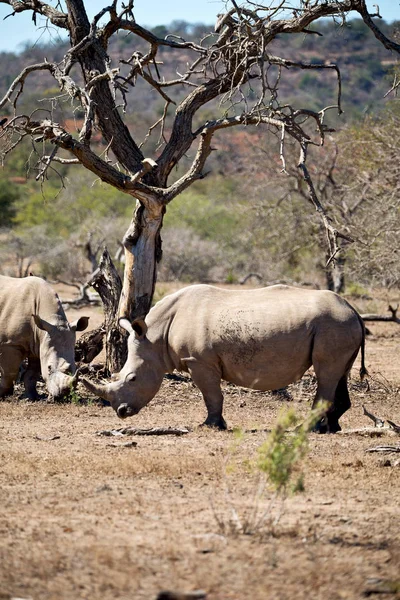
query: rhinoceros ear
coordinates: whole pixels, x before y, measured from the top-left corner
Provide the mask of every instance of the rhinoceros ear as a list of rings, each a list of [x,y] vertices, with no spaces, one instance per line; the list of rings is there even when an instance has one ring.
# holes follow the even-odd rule
[[[137,319],[131,324],[129,320],[125,318],[121,318],[119,321],[119,325],[124,329],[130,334],[135,334],[137,339],[142,339],[145,337],[147,330],[147,325],[143,319]]]
[[[49,334],[53,328],[54,330],[54,325],[51,324],[44,320],[38,315],[32,314],[32,316],[37,327],[42,330],[48,332]]]
[[[89,317],[83,316],[77,320],[72,323],[70,323],[70,326],[71,330],[78,331],[83,331],[88,327],[89,321]]]
[[[132,327],[138,339],[143,339],[145,336],[147,332],[147,326],[144,320],[142,319],[137,319],[132,323]]]
[[[129,320],[126,318],[120,318],[118,322],[120,327],[124,329],[130,334],[134,333],[133,332],[133,329],[131,324]]]

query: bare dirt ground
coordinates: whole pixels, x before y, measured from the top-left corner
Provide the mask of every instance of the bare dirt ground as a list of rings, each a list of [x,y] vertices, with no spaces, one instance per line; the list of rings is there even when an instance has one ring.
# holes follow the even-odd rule
[[[341,420],[343,432],[335,435],[310,435],[309,452],[304,465],[305,489],[268,512],[272,491],[257,496],[258,476],[250,464],[283,407],[293,407],[302,417],[308,413],[313,393],[312,376],[306,376],[302,383],[290,386],[291,401],[270,393],[253,392],[232,386],[225,386],[225,417],[230,428],[226,433],[199,428],[206,411],[197,389],[187,380],[182,382],[166,379],[158,396],[138,415],[124,424],[139,427],[190,427],[190,433],[181,436],[107,437],[96,432],[122,427],[113,410],[91,401],[87,404],[48,404],[44,401],[32,403],[16,398],[0,403],[0,599],[65,600],[155,599],[161,590],[193,591],[203,589],[209,600],[321,599],[400,598],[400,453],[383,454],[365,451],[379,445],[400,446],[400,438],[384,429],[380,438],[348,432],[354,428],[370,427],[373,423],[363,415],[363,404],[375,415],[400,423],[400,395],[399,324],[370,323],[372,334],[366,342],[370,389],[358,380],[358,368],[354,370],[351,387],[353,406]],[[384,297],[372,307],[363,299],[353,302],[359,310],[386,312],[387,302]],[[242,522],[246,517],[253,526],[247,535],[233,532],[235,514]],[[93,308],[91,328],[101,321],[101,311]],[[251,510],[266,511],[266,517],[257,523]],[[232,430],[239,427],[245,432],[239,440]],[[74,319],[77,311],[69,311],[69,319]],[[88,396],[80,389],[83,401]]]

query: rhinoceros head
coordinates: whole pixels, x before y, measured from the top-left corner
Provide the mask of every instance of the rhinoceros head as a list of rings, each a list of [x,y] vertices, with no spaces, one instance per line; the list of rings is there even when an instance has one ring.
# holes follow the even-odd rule
[[[127,319],[120,319],[120,326],[127,330],[129,334],[128,343],[128,358],[121,371],[111,376],[111,382],[99,385],[81,377],[82,383],[94,394],[109,401],[119,417],[124,418],[137,414],[157,393],[163,380],[164,370],[153,343],[146,337],[147,327],[143,320],[138,320],[131,324]]]
[[[57,315],[49,321],[43,319],[38,315],[32,315],[36,326],[46,334],[41,336],[40,345],[40,359],[42,376],[45,381],[50,396],[56,399],[62,398],[69,394],[71,389],[75,387],[77,378],[74,354],[76,331],[82,331],[86,329],[88,325],[89,317],[81,317],[76,321],[71,323]]]

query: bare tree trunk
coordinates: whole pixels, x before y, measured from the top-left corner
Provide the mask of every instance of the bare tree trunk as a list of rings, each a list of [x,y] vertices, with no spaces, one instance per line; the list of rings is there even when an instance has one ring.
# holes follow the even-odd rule
[[[107,250],[103,250],[99,265],[88,284],[94,288],[99,294],[103,304],[105,319],[102,327],[105,333],[106,343],[106,370],[110,373],[119,372],[127,360],[127,334],[118,325],[119,318],[125,317],[132,321],[139,318],[144,319],[150,310],[157,276],[157,263],[161,258],[161,241],[160,232],[162,225],[165,208],[162,204],[154,203],[151,213],[142,203],[138,202],[136,210],[130,226],[124,237],[125,257],[126,255],[123,284]],[[85,355],[86,348],[80,351]]]
[[[100,260],[99,267],[93,275],[89,283],[99,294],[102,300],[104,309],[104,324],[106,340],[106,368],[109,373],[119,372],[125,363],[127,356],[127,335],[125,331],[121,330],[118,324],[118,308],[122,287],[121,279],[112,261],[107,249],[105,249]]]
[[[125,259],[124,279],[119,308],[119,318],[125,317],[132,321],[136,319],[144,319],[150,309],[155,287],[157,275],[157,264],[161,259],[162,253],[160,232],[162,225],[165,208],[162,204],[155,203],[151,211],[142,204],[138,203],[133,219],[124,237]]]

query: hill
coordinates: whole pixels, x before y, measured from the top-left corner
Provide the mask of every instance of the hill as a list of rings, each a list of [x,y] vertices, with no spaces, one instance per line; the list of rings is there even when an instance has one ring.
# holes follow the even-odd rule
[[[337,64],[341,71],[343,84],[343,104],[347,120],[371,110],[377,102],[381,103],[385,91],[390,88],[390,80],[397,58],[376,41],[372,33],[359,18],[340,26],[328,19],[319,24],[316,34],[303,34],[280,36],[272,48],[274,54],[290,60],[301,61],[315,65]],[[285,73],[280,84],[280,95],[288,101],[317,110],[333,103],[337,93],[337,81],[331,70],[308,70]],[[19,54],[4,52],[0,54],[0,92],[2,96],[15,77],[25,66],[42,62],[44,55],[50,61],[60,62],[68,49],[67,43],[43,46],[39,43],[33,47],[28,46]],[[133,119],[139,114],[150,122],[160,111],[160,97],[156,90],[149,93],[139,78],[135,85],[135,102],[133,107],[126,107]],[[153,33],[161,37],[171,33],[184,39],[198,41],[212,30],[212,26],[193,24],[177,20],[169,26],[160,26],[153,29]],[[135,52],[144,52],[145,45],[128,34],[111,41],[110,50],[112,66],[119,66],[123,72],[124,67],[120,60],[125,60]],[[48,75],[40,72],[26,83],[25,100],[27,108],[40,108]],[[184,68],[188,56],[181,56],[178,64],[173,50],[167,48],[162,51],[164,77],[174,79],[178,70]],[[381,31],[392,36],[399,28],[399,23],[388,24],[380,22]],[[47,99],[59,94],[59,90],[54,89],[54,80],[48,78]],[[273,79],[278,74],[271,68],[267,76]]]
[[[281,173],[282,165],[279,156],[279,141],[261,129],[243,127],[217,134],[214,145],[219,151],[212,153],[207,164],[207,178],[194,184],[168,207],[162,235],[167,251],[159,274],[166,279],[235,281],[250,272],[261,273],[267,282],[281,277],[310,280],[310,273],[321,272],[325,259],[319,240],[321,236],[316,213],[307,209],[301,184]],[[60,164],[47,171],[48,182],[42,187],[34,178],[35,163],[38,157],[27,142],[7,157],[1,183],[2,225],[11,229],[11,237],[3,238],[2,262],[18,266],[18,273],[25,273],[32,260],[46,276],[84,280],[92,265],[81,256],[89,238],[93,249],[106,244],[114,252],[127,227],[134,205],[132,198],[96,181],[91,173],[79,167]],[[379,113],[385,106],[384,94],[390,88],[392,74],[396,66],[394,56],[380,45],[360,19],[341,26],[328,21],[319,24],[318,32],[278,37],[270,52],[291,61],[302,61],[311,68],[300,69],[269,67],[266,72],[270,88],[279,77],[280,103],[317,110],[337,103],[337,78],[334,70],[321,68],[337,62],[342,74],[342,107],[345,111],[339,120],[331,110],[328,122],[339,129],[350,123],[361,129],[365,113]],[[157,158],[161,143],[159,127],[148,137],[149,128],[163,115],[164,101],[156,89],[147,87],[140,76],[125,91],[134,102],[126,105],[125,121],[136,140],[145,142],[145,156]],[[20,109],[26,114],[36,111],[51,111],[52,118],[74,133],[82,124],[82,113],[78,106],[72,113],[71,100],[54,87],[54,80],[41,71],[26,81]],[[0,93],[4,93],[16,75],[26,66],[41,62],[45,55],[49,61],[61,62],[68,49],[67,43],[52,46],[27,48],[19,54],[2,53],[0,64]],[[329,192],[330,205],[343,213],[338,194],[338,184],[346,183],[347,167],[356,161],[356,152],[364,146],[357,142],[355,150],[348,150],[347,166],[342,162],[340,176],[322,186],[334,150],[325,149],[325,164],[313,164],[321,181],[321,193]],[[145,52],[145,45],[129,35],[119,35],[110,46],[111,68],[120,65],[122,75],[131,67],[123,63],[136,52]],[[205,36],[212,27],[176,22],[167,27],[158,27],[152,31],[162,38],[169,32],[186,39],[198,39]],[[162,76],[169,80],[185,70],[191,54],[186,50],[177,63],[175,50],[165,47],[159,57],[162,62]],[[373,161],[373,151],[368,150],[366,158],[360,155],[351,176],[368,172],[374,182],[381,163]],[[209,106],[203,107],[202,122],[229,111],[233,105]],[[99,153],[105,151],[106,145],[98,130],[92,137]],[[178,101],[188,90],[168,91],[171,100]],[[381,29],[389,36],[398,25],[380,23]],[[350,190],[344,206],[353,204],[354,190]],[[9,194],[10,180],[18,193]],[[290,161],[296,172],[297,156]],[[164,131],[168,134],[170,122],[167,118]],[[379,227],[379,213],[372,221]],[[178,177],[181,171],[175,170],[171,177]],[[290,157],[290,143],[284,149]],[[176,109],[171,101],[170,116]],[[359,193],[365,195],[362,181]],[[23,178],[30,168],[30,179]],[[343,224],[343,214],[336,218]]]

